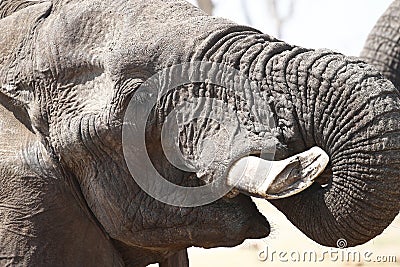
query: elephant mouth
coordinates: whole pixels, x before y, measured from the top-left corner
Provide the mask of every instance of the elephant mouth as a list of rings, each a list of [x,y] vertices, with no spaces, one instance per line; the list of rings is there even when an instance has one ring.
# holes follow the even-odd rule
[[[226,195],[229,198],[237,196],[239,192],[256,197],[267,199],[276,199],[285,198],[299,193],[312,185],[316,179],[325,169],[329,162],[329,156],[320,147],[314,147],[306,151],[283,160],[277,161],[268,161],[255,156],[246,156],[241,158],[232,164],[228,172],[227,179],[227,184],[235,189]]]
[[[235,246],[241,243],[245,239],[257,239],[267,237],[270,233],[271,229],[268,220],[258,209],[251,197],[267,199],[278,199],[288,197],[301,192],[312,185],[323,172],[329,161],[328,155],[321,148],[315,147],[309,150],[280,161],[268,161],[257,157],[257,153],[251,153],[251,156],[244,156],[235,161],[228,170],[226,180],[228,185],[234,189],[217,202],[223,205],[235,214],[234,222],[235,228],[233,234],[225,233],[224,239],[216,240],[217,233],[213,233],[208,237],[209,243],[202,243],[201,246],[208,248],[222,245],[225,246]]]

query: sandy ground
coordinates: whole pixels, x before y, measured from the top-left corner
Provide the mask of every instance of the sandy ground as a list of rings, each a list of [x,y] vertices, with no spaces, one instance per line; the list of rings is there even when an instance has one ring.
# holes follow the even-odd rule
[[[259,200],[255,200],[261,211],[268,219],[272,226],[272,232],[270,236],[262,240],[248,240],[240,246],[233,248],[202,249],[198,248],[189,248],[190,267],[210,267],[217,266],[222,267],[227,266],[231,267],[274,266],[366,266],[400,266],[400,216],[379,236],[364,245],[346,249],[327,248],[317,244],[305,236],[286,219],[285,216],[278,211],[266,201]]]

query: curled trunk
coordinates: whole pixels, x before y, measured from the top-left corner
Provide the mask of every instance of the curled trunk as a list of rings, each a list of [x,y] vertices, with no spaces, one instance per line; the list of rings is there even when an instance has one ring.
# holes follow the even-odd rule
[[[210,37],[195,56],[195,60],[211,60],[232,65],[258,83],[275,116],[276,134],[279,141],[276,158],[280,159],[298,153],[314,146],[322,147],[330,155],[330,164],[321,177],[320,181],[301,193],[285,199],[270,201],[287,216],[290,221],[316,242],[334,247],[339,239],[345,239],[350,247],[366,242],[382,232],[392,221],[399,212],[400,204],[400,105],[399,94],[390,82],[386,80],[374,69],[360,60],[325,50],[310,50],[289,45],[266,35],[244,30],[232,32],[217,33]]]
[[[369,35],[363,49],[361,56],[365,61],[373,65],[388,79],[393,82],[396,88],[400,89],[400,44],[399,46],[400,38],[400,0],[395,0],[379,19]]]

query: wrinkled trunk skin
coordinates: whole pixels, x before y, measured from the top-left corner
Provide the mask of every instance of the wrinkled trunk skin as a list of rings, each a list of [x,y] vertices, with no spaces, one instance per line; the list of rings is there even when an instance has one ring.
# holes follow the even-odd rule
[[[330,155],[330,165],[323,175],[328,181],[323,187],[318,183],[299,194],[286,199],[270,201],[296,226],[318,243],[329,246],[336,246],[337,240],[344,238],[350,247],[364,243],[381,233],[392,221],[399,212],[400,204],[400,105],[399,94],[390,82],[382,78],[380,74],[370,66],[355,58],[346,57],[340,54],[325,50],[309,50],[289,45],[265,35],[243,31],[222,34],[212,37],[202,50],[195,56],[197,60],[219,61],[232,65],[258,83],[274,114],[278,133],[277,137],[281,143],[276,154],[277,159],[292,155],[314,146],[322,147]],[[215,45],[213,37],[219,40]]]
[[[400,39],[400,0],[395,0],[378,20],[368,37],[361,54],[361,58],[373,65],[388,79],[393,82],[396,88],[400,89],[400,47],[399,43]]]

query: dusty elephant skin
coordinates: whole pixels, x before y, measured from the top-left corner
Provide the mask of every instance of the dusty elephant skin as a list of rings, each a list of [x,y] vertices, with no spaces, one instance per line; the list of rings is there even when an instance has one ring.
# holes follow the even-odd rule
[[[379,19],[369,35],[362,52],[361,57],[369,63],[375,66],[385,77],[393,82],[396,88],[400,88],[400,60],[399,39],[400,31],[399,33],[400,25],[400,1],[395,0]]]
[[[176,253],[185,259],[184,249],[192,245],[201,247],[235,246],[247,238],[259,238],[267,236],[270,230],[268,222],[258,211],[248,196],[240,194],[234,198],[224,197],[208,205],[192,208],[170,206],[154,200],[138,187],[128,170],[123,157],[121,135],[124,112],[135,91],[147,78],[164,68],[181,62],[196,61],[220,62],[232,66],[258,84],[263,101],[252,103],[252,91],[240,96],[208,84],[193,84],[177,89],[173,97],[179,104],[188,95],[213,98],[228,102],[243,127],[241,131],[243,154],[255,152],[275,141],[277,161],[317,146],[327,152],[330,158],[328,168],[310,188],[289,198],[271,201],[306,235],[323,245],[335,246],[338,239],[343,238],[352,246],[364,243],[382,232],[396,216],[400,207],[400,97],[394,86],[373,68],[359,60],[326,50],[310,50],[290,45],[250,28],[237,25],[229,21],[210,17],[183,1],[118,1],[71,0],[46,2],[2,1],[0,5],[0,87],[0,265],[21,266],[142,266],[155,262],[168,262],[168,257]],[[180,171],[170,166],[160,151],[158,122],[149,129],[148,145],[150,157],[166,178],[178,184],[197,185],[210,182],[213,173],[223,173],[234,160],[223,155],[210,165],[222,168],[217,171],[210,170],[198,179],[194,173]],[[193,121],[181,129],[180,143],[185,157],[209,157],[207,151],[200,153],[192,146],[202,138],[218,136],[218,126],[211,132],[206,122]],[[259,126],[269,120],[261,112],[266,106],[272,110],[276,127],[267,133],[260,131]],[[154,114],[154,121],[163,123],[164,113],[173,104],[168,97],[161,100]]]

